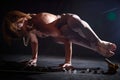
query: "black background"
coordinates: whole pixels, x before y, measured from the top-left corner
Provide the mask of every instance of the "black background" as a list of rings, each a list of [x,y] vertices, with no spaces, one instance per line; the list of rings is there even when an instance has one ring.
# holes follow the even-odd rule
[[[114,59],[118,61],[120,61],[119,57],[120,55],[120,48],[119,50],[120,42],[120,4],[119,0],[2,0],[0,2],[0,42],[0,55],[5,54],[12,54],[10,55],[19,54],[30,54],[31,56],[31,51],[30,44],[28,47],[24,47],[22,40],[13,41],[13,44],[10,46],[7,45],[4,40],[3,40],[1,31],[2,23],[3,18],[8,11],[15,10],[19,10],[28,13],[34,13],[45,12],[49,12],[55,14],[70,13],[74,13],[78,15],[83,19],[89,23],[92,28],[100,38],[104,40],[109,41],[116,43],[118,47],[116,51],[116,55],[112,57]],[[39,57],[40,55],[49,56],[54,56],[58,57],[60,56],[64,56],[64,45],[56,44],[55,42],[48,38],[43,39],[39,38]],[[96,53],[88,49],[81,47],[77,45],[73,45],[73,57],[82,58],[101,58],[103,57],[97,54],[99,53],[94,54],[92,53]],[[112,20],[108,18],[111,13],[113,14],[114,18],[113,20]]]

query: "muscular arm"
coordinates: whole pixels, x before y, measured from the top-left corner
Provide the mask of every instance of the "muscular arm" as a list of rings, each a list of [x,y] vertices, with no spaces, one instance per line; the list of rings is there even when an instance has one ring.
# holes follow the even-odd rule
[[[65,63],[67,63],[71,64],[72,54],[72,43],[69,41],[68,41],[64,43],[65,45]]]
[[[29,62],[30,65],[32,65],[36,64],[38,55],[38,41],[37,37],[35,33],[30,32],[29,34],[30,40],[32,51],[32,58]]]
[[[60,67],[64,67],[63,68],[72,66],[72,61],[71,63],[72,57],[72,42],[65,38],[58,38],[58,42],[59,41],[63,43],[64,43],[65,49],[65,62],[62,64],[60,64]]]

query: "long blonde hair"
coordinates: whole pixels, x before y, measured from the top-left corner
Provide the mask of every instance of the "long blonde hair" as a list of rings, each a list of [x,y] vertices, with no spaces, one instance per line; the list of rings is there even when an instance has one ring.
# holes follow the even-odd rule
[[[6,42],[10,44],[11,40],[13,39],[17,39],[23,36],[22,32],[20,31],[18,31],[17,26],[16,27],[15,22],[19,20],[20,18],[25,17],[28,19],[31,19],[31,16],[28,14],[24,13],[20,11],[14,10],[16,11],[11,11],[7,13],[7,14],[4,18],[3,23],[3,27],[2,25],[3,30],[2,33],[3,31],[3,36]]]

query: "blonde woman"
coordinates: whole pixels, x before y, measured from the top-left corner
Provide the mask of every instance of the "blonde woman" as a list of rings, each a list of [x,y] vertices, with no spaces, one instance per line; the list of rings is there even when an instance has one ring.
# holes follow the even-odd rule
[[[97,52],[106,57],[110,57],[114,55],[114,51],[116,50],[116,45],[113,43],[106,41],[101,40],[95,33],[91,28],[87,22],[81,19],[78,15],[74,14],[67,13],[60,15],[55,15],[50,13],[44,12],[36,14],[29,14],[19,11],[11,11],[10,13],[9,11],[5,18],[3,22],[3,31],[4,37],[7,42],[10,42],[10,40],[15,39],[23,38],[23,42],[26,47],[30,41],[31,45],[32,53],[33,54],[31,59],[27,62],[27,65],[32,66],[36,66],[38,55],[38,39],[37,37],[45,38],[46,37],[51,37],[58,43],[64,44],[65,46],[65,62],[60,66],[63,67],[67,67],[72,66],[71,60],[72,58],[72,43],[75,44],[79,45]]]

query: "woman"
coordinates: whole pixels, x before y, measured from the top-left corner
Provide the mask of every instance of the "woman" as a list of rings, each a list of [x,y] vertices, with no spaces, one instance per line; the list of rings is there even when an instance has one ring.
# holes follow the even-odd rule
[[[30,66],[33,65],[35,66],[37,61],[38,55],[38,41],[37,37],[42,37],[40,38],[48,37],[52,37],[55,41],[59,43],[63,43],[65,46],[65,60],[64,64],[61,65],[61,67],[67,67],[72,66],[71,60],[72,58],[72,43],[82,46],[97,52],[106,57],[110,57],[114,55],[114,52],[112,51],[116,50],[116,45],[113,43],[101,40],[95,33],[91,28],[88,23],[83,20],[78,16],[74,14],[70,14],[70,13],[60,15],[56,15],[49,13],[44,12],[36,14],[27,14],[20,11],[10,11],[5,17],[3,25],[3,32],[6,40],[9,41],[11,40],[9,39],[22,38],[23,38],[24,45],[27,46],[27,45],[30,40],[33,56],[32,55],[32,59],[29,60],[27,64]]]

